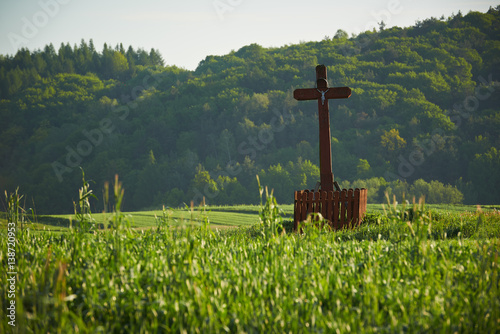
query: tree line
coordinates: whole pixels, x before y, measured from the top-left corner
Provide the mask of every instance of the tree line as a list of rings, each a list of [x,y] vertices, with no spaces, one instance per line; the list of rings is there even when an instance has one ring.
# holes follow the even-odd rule
[[[164,66],[164,61],[159,51],[152,49],[148,52],[142,49],[135,50],[131,45],[126,50],[121,43],[114,48],[110,47],[105,43],[102,52],[97,52],[92,39],[87,43],[83,38],[80,45],[71,47],[69,43],[60,45],[58,52],[52,44],[45,46],[43,50],[38,50],[31,52],[25,48],[21,49],[13,56],[0,56],[0,98],[8,99],[25,88],[30,87],[34,82],[63,73],[84,75],[88,73],[97,73],[102,80],[112,78],[122,81],[128,80],[136,75],[138,66]]]

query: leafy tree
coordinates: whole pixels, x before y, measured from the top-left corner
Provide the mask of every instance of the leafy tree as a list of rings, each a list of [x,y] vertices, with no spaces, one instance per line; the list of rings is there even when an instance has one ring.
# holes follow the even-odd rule
[[[196,173],[190,187],[194,197],[198,194],[203,194],[206,198],[206,203],[210,205],[211,201],[219,195],[219,189],[216,181],[212,179],[209,172],[204,169],[202,165],[199,165],[197,168]],[[215,200],[212,202],[217,202]]]
[[[357,173],[359,177],[366,177],[368,174],[370,170],[370,165],[366,159],[359,159],[359,162],[357,166]]]
[[[348,36],[348,34],[345,30],[339,29],[338,29],[334,36],[334,39],[345,40],[347,40]]]
[[[380,138],[381,138],[380,144],[390,153],[396,152],[400,150],[406,146],[406,140],[401,137],[400,138],[399,130],[395,129],[391,129],[390,131],[384,131]]]
[[[126,77],[126,73],[129,68],[128,62],[125,56],[121,53],[117,51],[113,51],[108,49],[109,50],[103,51],[103,55],[102,64],[104,73],[106,78],[116,78],[123,81]]]
[[[281,164],[276,164],[278,165],[270,166],[266,171],[262,170],[259,174],[260,179],[263,185],[267,185],[269,187],[269,191],[274,190],[274,194],[279,202],[289,202],[289,198],[293,195],[293,186],[291,181],[290,174]]]

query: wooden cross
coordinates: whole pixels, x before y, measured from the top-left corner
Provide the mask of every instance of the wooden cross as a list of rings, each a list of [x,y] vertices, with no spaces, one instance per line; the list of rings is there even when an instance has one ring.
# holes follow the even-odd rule
[[[328,100],[333,99],[349,98],[351,95],[351,89],[348,87],[328,87],[327,74],[326,66],[319,64],[316,68],[317,88],[301,89],[294,90],[294,98],[299,101],[304,100],[318,100],[319,122],[320,163],[321,187],[321,191],[334,191],[334,183],[332,170],[331,147],[330,126]]]

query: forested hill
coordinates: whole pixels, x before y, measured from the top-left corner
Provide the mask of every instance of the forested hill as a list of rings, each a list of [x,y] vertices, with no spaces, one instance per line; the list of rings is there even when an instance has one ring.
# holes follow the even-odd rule
[[[415,195],[425,194],[428,202],[500,203],[500,6],[485,13],[472,12],[439,19],[431,18],[404,29],[398,27],[366,32],[350,38],[342,29],[320,41],[270,48],[252,44],[224,56],[207,56],[194,72],[168,65],[157,51],[138,50],[120,45],[97,51],[91,41],[82,41],[79,46],[61,45],[57,51],[51,44],[38,51],[21,50],[15,56],[0,56],[0,190],[12,191],[19,186],[30,207],[34,205],[39,214],[71,212],[81,184],[81,166],[100,200],[95,202],[96,210],[102,210],[102,189],[105,181],[112,181],[116,172],[125,187],[125,210],[134,210],[162,205],[175,206],[205,197],[209,204],[257,203],[259,197],[255,175],[259,174],[261,183],[273,187],[280,203],[291,203],[294,190],[314,187],[319,178],[317,102],[298,102],[293,99],[293,89],[315,87],[315,65],[327,65],[330,86],[350,86],[353,93],[350,99],[330,101],[334,176],[345,186],[368,186],[370,202],[382,201],[384,192]]]

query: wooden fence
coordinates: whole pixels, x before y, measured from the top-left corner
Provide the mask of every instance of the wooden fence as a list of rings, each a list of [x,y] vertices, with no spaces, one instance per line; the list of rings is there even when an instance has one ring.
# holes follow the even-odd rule
[[[367,189],[353,189],[338,191],[327,191],[301,190],[295,192],[294,209],[294,230],[297,231],[299,223],[305,221],[311,213],[320,213],[323,217],[329,221],[333,229],[341,229],[345,227],[354,227],[359,226],[366,212],[367,196]]]

